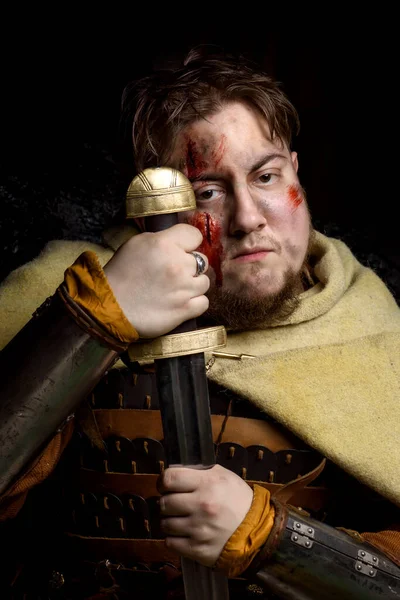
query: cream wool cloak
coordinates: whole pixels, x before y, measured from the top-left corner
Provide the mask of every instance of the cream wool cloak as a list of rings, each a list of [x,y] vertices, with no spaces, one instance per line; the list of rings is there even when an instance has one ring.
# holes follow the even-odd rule
[[[314,276],[320,282],[301,295],[298,309],[279,326],[228,335],[227,352],[251,354],[257,357],[241,361],[217,358],[208,374],[210,379],[232,390],[255,404],[349,473],[393,502],[400,504],[400,309],[384,284],[371,270],[361,265],[343,243],[317,233],[312,253],[315,258]],[[64,270],[85,250],[95,251],[103,266],[120,244],[132,234],[125,230],[121,236],[114,233],[106,238],[112,249],[85,242],[56,241],[49,243],[39,257],[10,274],[0,288],[1,347],[5,345],[24,325],[38,306],[53,293],[63,278]]]

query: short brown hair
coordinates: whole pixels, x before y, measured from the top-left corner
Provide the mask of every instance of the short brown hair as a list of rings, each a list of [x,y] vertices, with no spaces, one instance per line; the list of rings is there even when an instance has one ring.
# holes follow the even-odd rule
[[[201,51],[190,51],[181,68],[159,71],[130,84],[125,88],[122,99],[121,123],[131,131],[132,137],[134,165],[137,173],[145,168],[165,165],[174,148],[174,142],[181,130],[192,122],[217,112],[224,104],[236,101],[245,102],[259,110],[268,122],[272,137],[282,140],[290,149],[293,133],[297,134],[299,129],[299,118],[296,110],[281,89],[279,83],[244,59],[215,55],[202,56]]]

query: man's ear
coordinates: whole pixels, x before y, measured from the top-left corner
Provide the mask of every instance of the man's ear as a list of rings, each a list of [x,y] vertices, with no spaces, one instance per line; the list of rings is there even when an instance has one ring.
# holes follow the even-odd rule
[[[291,152],[291,158],[293,166],[297,174],[299,165],[298,162],[298,157],[297,152]]]

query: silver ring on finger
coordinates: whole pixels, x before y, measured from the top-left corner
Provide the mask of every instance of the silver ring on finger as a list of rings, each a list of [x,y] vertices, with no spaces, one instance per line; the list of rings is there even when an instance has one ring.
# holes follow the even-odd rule
[[[199,275],[203,274],[206,269],[206,262],[202,256],[198,252],[193,251],[193,252],[189,253],[193,255],[196,261],[196,272],[194,276],[194,277],[198,277]]]

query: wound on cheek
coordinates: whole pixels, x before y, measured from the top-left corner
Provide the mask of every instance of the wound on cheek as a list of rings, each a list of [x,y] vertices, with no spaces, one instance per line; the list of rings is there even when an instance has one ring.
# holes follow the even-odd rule
[[[293,211],[297,209],[300,204],[302,203],[303,199],[300,188],[298,186],[292,185],[288,187],[288,191],[289,201],[292,207]]]
[[[212,267],[215,273],[216,279],[216,284],[219,288],[222,284],[222,274],[221,263],[223,251],[221,240],[221,226],[213,219],[209,213],[198,213],[193,216],[190,222],[194,227],[199,229],[203,236],[203,241],[198,250],[200,252],[206,255],[208,259],[210,267]]]

